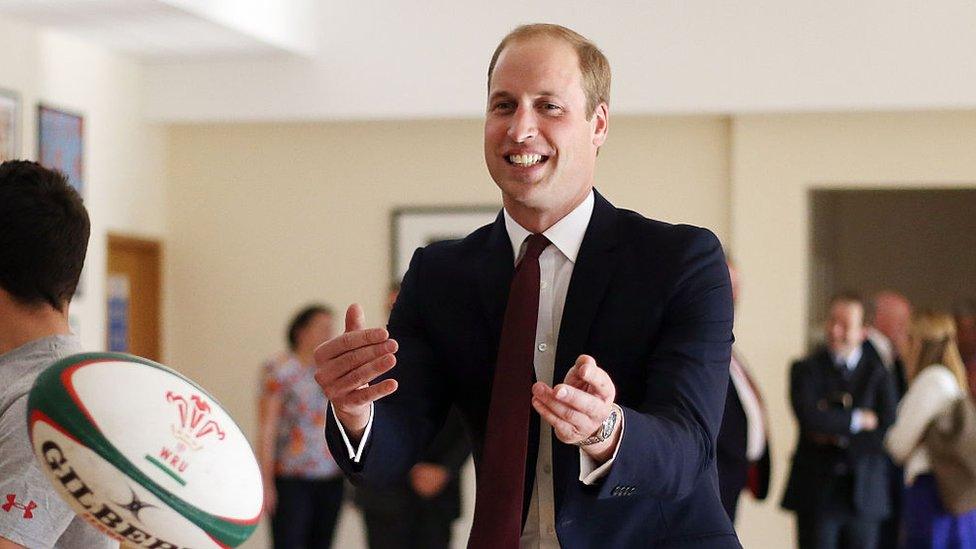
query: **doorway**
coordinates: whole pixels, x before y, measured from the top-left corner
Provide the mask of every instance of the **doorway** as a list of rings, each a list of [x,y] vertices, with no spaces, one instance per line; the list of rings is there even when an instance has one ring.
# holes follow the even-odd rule
[[[916,308],[948,312],[957,299],[976,296],[976,191],[971,189],[950,189],[846,190],[818,189],[810,192],[811,239],[809,343],[822,337],[822,321],[826,314],[827,301],[837,292],[854,291],[866,298],[879,291],[889,289],[903,293]]]
[[[161,245],[158,241],[110,234],[108,238],[107,301],[108,326],[106,348],[110,351],[125,352],[157,361],[161,360],[160,327],[161,323]]]

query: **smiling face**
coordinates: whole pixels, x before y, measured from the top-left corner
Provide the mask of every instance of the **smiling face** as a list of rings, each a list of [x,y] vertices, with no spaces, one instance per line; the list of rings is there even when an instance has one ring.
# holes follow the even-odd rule
[[[584,200],[593,185],[596,155],[607,136],[608,112],[606,103],[600,103],[593,112],[587,112],[578,56],[572,46],[563,41],[548,37],[535,37],[511,42],[500,54],[492,74],[485,125],[484,143],[486,163],[491,176],[501,190],[506,210],[524,227],[535,232],[541,232],[563,217]]]
[[[834,302],[831,306],[826,324],[826,338],[829,349],[836,355],[847,357],[853,350],[861,345],[865,337],[865,331],[863,323],[864,313],[863,306],[858,302],[839,300]]]

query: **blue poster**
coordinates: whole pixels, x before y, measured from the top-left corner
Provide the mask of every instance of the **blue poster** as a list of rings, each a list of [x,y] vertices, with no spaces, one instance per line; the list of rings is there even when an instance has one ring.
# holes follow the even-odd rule
[[[38,133],[39,137],[38,150],[39,163],[48,168],[59,170],[67,176],[70,183],[81,195],[84,187],[83,180],[83,120],[81,116],[41,105],[38,109]]]

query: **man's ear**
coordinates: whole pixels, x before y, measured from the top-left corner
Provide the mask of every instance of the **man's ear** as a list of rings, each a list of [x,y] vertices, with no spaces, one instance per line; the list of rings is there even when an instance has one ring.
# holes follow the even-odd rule
[[[600,103],[596,108],[593,114],[592,119],[594,124],[593,143],[597,148],[601,147],[605,142],[608,136],[609,114],[608,105],[605,103]]]

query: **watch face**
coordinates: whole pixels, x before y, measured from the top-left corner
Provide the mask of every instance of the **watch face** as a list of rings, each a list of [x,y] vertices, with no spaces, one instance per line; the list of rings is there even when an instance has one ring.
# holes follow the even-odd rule
[[[613,430],[616,420],[616,411],[612,409],[611,413],[605,421],[604,421],[601,435],[604,440],[608,439],[612,434]]]

